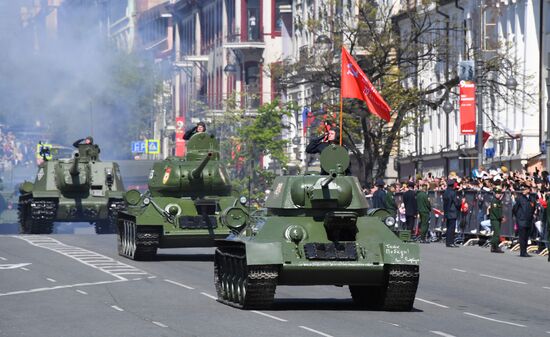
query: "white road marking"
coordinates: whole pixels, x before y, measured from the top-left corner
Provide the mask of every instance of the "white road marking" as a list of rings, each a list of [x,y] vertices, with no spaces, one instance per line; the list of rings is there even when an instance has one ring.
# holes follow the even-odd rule
[[[267,317],[275,320],[283,322],[287,322],[287,320],[285,319],[280,318],[266,313],[264,313],[260,311],[252,310],[251,312]]]
[[[217,297],[216,297],[204,292],[201,292],[201,294],[212,299],[217,300]]]
[[[151,279],[153,279],[157,277],[155,276],[149,276],[146,278]]]
[[[456,337],[453,335],[449,334],[439,331],[429,331],[432,333],[440,336],[447,337]]]
[[[164,328],[168,328],[168,326],[160,322],[152,321],[152,323],[160,327]]]
[[[91,282],[87,283],[83,283],[67,285],[62,285],[53,287],[43,288],[39,288],[26,290],[16,291],[5,293],[0,293],[0,297],[5,296],[17,295],[24,294],[40,292],[62,289],[78,287],[98,285],[125,282],[129,280],[111,280],[109,281]]]
[[[111,307],[116,310],[118,311],[122,311],[121,312],[125,310],[115,305],[112,305]]]
[[[528,284],[525,282],[519,281],[508,279],[498,277],[485,274],[480,274],[480,276],[489,278],[496,279],[513,283],[522,284]]]
[[[25,271],[29,271],[31,270],[25,267],[21,267],[23,268],[19,268]]]
[[[318,334],[322,336],[329,337],[333,337],[333,336],[322,332],[305,326],[298,326],[301,328],[314,333]]]
[[[467,272],[464,270],[459,269],[455,268],[452,269],[452,270],[465,273]]]
[[[423,299],[416,297],[416,300],[420,300],[419,301],[434,305],[440,307],[444,308],[448,308],[450,307],[437,303],[433,302]]]
[[[380,322],[384,323],[397,327],[399,327],[399,324],[394,323],[380,320]]]
[[[550,290],[550,287],[544,287],[542,288]]]
[[[2,257],[0,257],[0,260],[4,261],[8,260],[6,258]]]
[[[104,272],[121,280],[128,280],[124,275],[150,275],[149,273],[130,265],[123,263],[111,258],[92,251],[77,247],[67,245],[50,237],[44,236],[38,236],[27,235],[23,236],[12,236],[25,241],[34,246],[50,250],[73,259],[81,263]]]
[[[75,291],[81,294],[86,295],[88,294],[88,293],[84,291],[78,289]]]
[[[527,327],[524,325],[515,323],[504,321],[498,320],[491,318],[467,312],[464,312],[465,315],[467,315],[483,319],[495,322],[500,323],[506,324],[519,327]]]
[[[163,281],[165,281],[172,284],[185,288],[190,290],[194,290],[196,288],[191,287],[181,283],[174,281],[166,279]]]
[[[131,280],[136,281],[138,281],[142,279],[143,278],[134,278]]]
[[[53,283],[54,283],[58,282],[54,279],[50,278],[46,278],[47,280]]]
[[[16,264],[0,264],[0,270],[15,269],[23,268],[24,267],[29,265],[32,263],[20,263]]]

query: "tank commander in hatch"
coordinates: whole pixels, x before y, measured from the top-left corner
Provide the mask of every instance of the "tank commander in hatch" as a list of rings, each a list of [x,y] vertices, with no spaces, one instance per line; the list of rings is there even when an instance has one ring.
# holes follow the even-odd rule
[[[189,140],[194,134],[199,133],[206,132],[206,124],[203,122],[201,121],[197,123],[196,126],[186,131],[183,137],[184,140]]]
[[[73,143],[73,147],[78,148],[79,145],[84,144],[89,145],[93,145],[93,137],[89,136],[88,137],[80,139],[79,139]]]
[[[331,144],[338,144],[339,135],[335,129],[331,128],[331,129],[327,130],[323,135],[312,139],[305,149],[306,153],[312,154],[321,153],[325,148]]]

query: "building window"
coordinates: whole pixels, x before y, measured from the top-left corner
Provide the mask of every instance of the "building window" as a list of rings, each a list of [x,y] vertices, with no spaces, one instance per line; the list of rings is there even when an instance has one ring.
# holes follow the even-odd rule
[[[283,23],[284,25],[283,19],[281,13],[281,6],[283,5],[287,5],[289,4],[288,0],[272,0],[272,27],[273,35],[276,36],[280,36],[282,31]]]

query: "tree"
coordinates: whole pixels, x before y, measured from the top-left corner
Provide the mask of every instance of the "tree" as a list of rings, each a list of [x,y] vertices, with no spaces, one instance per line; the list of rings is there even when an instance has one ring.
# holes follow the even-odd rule
[[[346,144],[358,161],[360,172],[355,173],[363,180],[372,181],[376,178],[383,178],[391,155],[396,155],[400,141],[410,135],[410,126],[414,123],[423,123],[420,112],[427,108],[436,109],[448,98],[448,94],[460,82],[455,70],[457,61],[450,58],[463,52],[450,43],[449,34],[460,36],[464,29],[459,22],[455,26],[436,13],[437,2],[395,15],[393,6],[378,5],[373,1],[356,1],[357,10],[356,17],[334,3],[327,4],[332,10],[321,7],[315,19],[302,20],[298,16],[297,23],[306,21],[306,25],[297,25],[295,34],[313,37],[329,34],[333,48],[324,49],[316,45],[315,52],[308,52],[306,48],[298,60],[285,60],[280,67],[280,85],[287,90],[304,84],[317,87],[313,101],[322,101],[331,106],[330,110],[339,111],[340,65],[340,48],[343,44],[355,58],[360,66],[380,92],[392,109],[392,121],[387,123],[369,113],[362,101],[344,99],[344,135]],[[419,87],[421,74],[434,71],[435,66],[444,64],[446,70],[435,86]],[[503,81],[498,75],[494,81],[489,81],[488,85],[494,86],[497,94],[502,93]],[[478,58],[473,48],[464,53],[462,58]],[[508,56],[504,53],[496,54],[495,63]],[[434,100],[429,97],[444,92]],[[354,144],[363,144],[361,149]],[[328,12],[336,12],[330,17]]]
[[[277,100],[262,105],[255,111],[242,108],[236,96],[231,96],[226,101],[226,110],[221,118],[216,120],[217,129],[216,134],[222,135],[220,138],[222,147],[221,151],[224,156],[223,160],[227,162],[231,176],[235,193],[247,195],[250,187],[252,200],[263,201],[265,197],[265,190],[269,189],[273,180],[276,175],[275,170],[266,170],[260,164],[261,160],[269,157],[273,167],[285,168],[288,162],[288,157],[285,150],[288,141],[282,138],[282,131],[285,127],[281,122],[285,116],[290,116],[291,111],[296,107],[292,104],[282,104]]]

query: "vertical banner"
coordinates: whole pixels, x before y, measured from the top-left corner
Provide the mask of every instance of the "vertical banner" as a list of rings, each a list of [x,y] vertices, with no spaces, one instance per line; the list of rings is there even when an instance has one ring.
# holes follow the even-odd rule
[[[474,135],[476,132],[476,108],[475,91],[476,93],[475,83],[471,81],[461,81],[459,85],[460,93],[460,133],[466,135]]]
[[[185,120],[184,117],[180,116],[181,117],[176,117],[176,121],[175,142],[176,146],[175,151],[175,156],[180,156],[180,157],[184,156],[185,152],[185,141],[183,140],[184,132],[185,132],[184,127]]]

